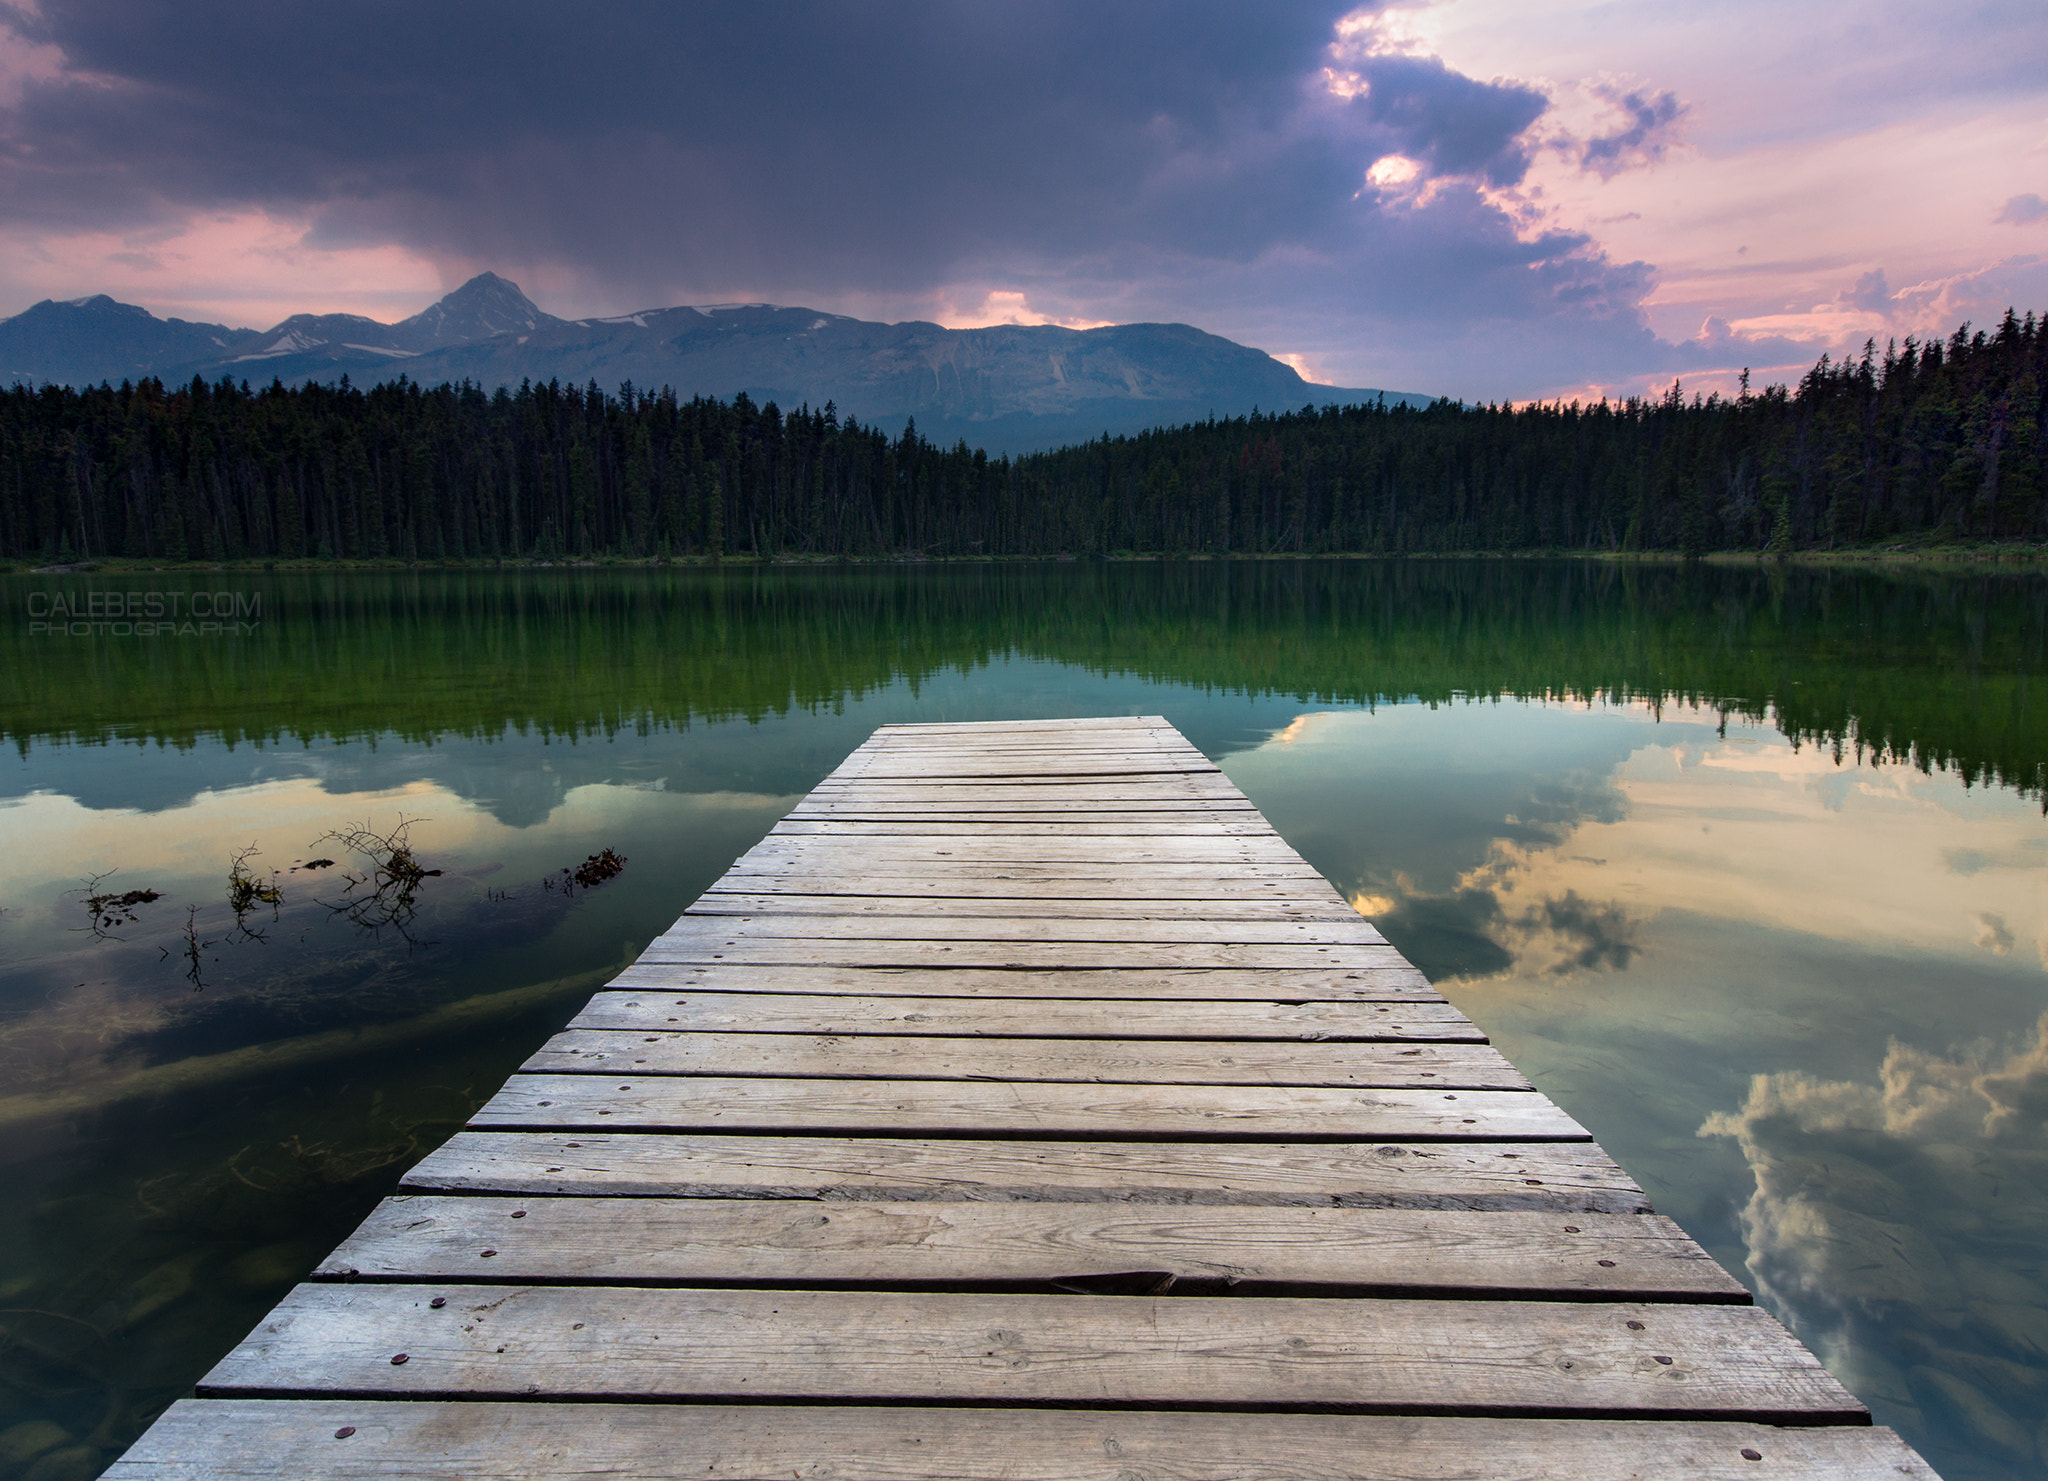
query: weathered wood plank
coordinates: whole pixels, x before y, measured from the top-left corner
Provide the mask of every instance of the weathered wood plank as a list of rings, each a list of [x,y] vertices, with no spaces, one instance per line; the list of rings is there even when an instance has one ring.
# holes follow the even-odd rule
[[[1202,900],[1271,898],[1342,900],[1342,896],[1305,866],[1150,866],[1121,871],[1097,861],[1034,863],[950,861],[942,875],[920,876],[915,872],[813,867],[797,858],[757,863],[738,861],[711,889],[818,891],[876,895],[1047,898],[1062,898],[1080,894],[1095,898]]]
[[[905,786],[928,780],[947,782],[986,781],[1000,783],[1010,780],[1069,779],[1094,784],[1109,779],[1130,779],[1132,792],[1188,778],[1233,786],[1217,766],[1205,758],[1142,750],[1081,752],[950,752],[877,759],[856,770],[843,771],[821,780],[820,786],[839,788],[876,784]]]
[[[1269,828],[1261,822],[1241,821],[1234,817],[1189,820],[1155,817],[1132,821],[1099,820],[1085,815],[1081,818],[968,820],[927,816],[913,821],[849,819],[784,819],[770,828],[769,838],[867,839],[1003,839],[1082,838],[1112,840],[1271,838]]]
[[[1123,771],[1056,768],[1010,769],[978,773],[920,769],[897,776],[867,775],[830,782],[804,797],[796,806],[811,809],[880,804],[907,808],[930,802],[964,809],[1007,811],[1018,808],[1040,811],[1056,805],[1073,789],[1106,794],[1105,807],[1114,811],[1172,810],[1243,817],[1259,816],[1246,797],[1218,773],[1192,770]]]
[[[885,755],[934,747],[991,748],[1130,747],[1202,753],[1163,717],[1151,717],[1147,723],[1119,726],[1073,726],[1057,721],[1058,728],[1030,729],[1005,723],[968,729],[944,721],[895,724],[882,727],[854,754]]]
[[[1534,1210],[1631,1214],[1652,1212],[1644,1195],[1612,1160],[1592,1143],[1139,1143],[998,1140],[463,1131],[424,1158],[401,1182],[411,1191],[883,1201],[1036,1201]]]
[[[1201,827],[1235,836],[1251,829],[1256,814],[1248,809],[1159,808],[1146,810],[1089,809],[1089,816],[1073,817],[1071,809],[1055,806],[954,808],[943,812],[884,804],[852,803],[827,809],[792,811],[781,822],[784,837],[797,835],[797,824],[814,829],[822,836],[852,828],[886,825],[923,828],[927,832],[958,833],[968,828],[1061,828],[1076,824],[1121,830],[1125,833],[1145,834],[1167,825],[1185,832]]]
[[[1125,797],[1150,797],[1163,788],[1180,789],[1183,782],[1194,782],[1205,797],[1231,798],[1236,790],[1213,764],[1154,757],[1088,757],[1069,760],[1020,760],[1007,757],[953,758],[918,758],[899,767],[872,767],[821,781],[824,798],[879,788],[906,791],[923,784],[959,789],[972,786],[1037,788],[1045,784],[1103,787],[1119,783]]]
[[[1050,838],[1037,840],[930,840],[929,851],[905,850],[897,839],[811,841],[811,847],[771,836],[734,862],[727,876],[772,875],[854,882],[863,893],[906,875],[920,875],[935,883],[978,880],[1055,881],[1072,893],[1086,893],[1085,881],[1124,882],[1139,896],[1169,886],[1185,897],[1200,898],[1212,887],[1222,887],[1224,895],[1258,893],[1320,897],[1328,885],[1295,859],[1199,857],[1182,846],[1196,841],[1212,852],[1215,841],[1162,839],[1140,842]],[[1139,858],[1154,842],[1167,846],[1155,857]]]
[[[1760,1307],[1632,1303],[1267,1299],[531,1286],[447,1286],[438,1311],[420,1286],[303,1284],[199,1382],[198,1394],[684,1398],[1317,1407],[1354,1411],[1451,1411],[1468,1415],[1713,1417],[1818,1423],[1867,1422],[1867,1411]]]
[[[1072,725],[1057,721],[1037,731],[1003,722],[906,722],[878,728],[869,744],[872,754],[887,755],[906,751],[919,752],[929,746],[954,745],[964,747],[1032,747],[1123,746],[1203,754],[1163,717],[1151,717],[1143,723],[1117,726]]]
[[[543,1073],[514,1075],[468,1122],[478,1129],[582,1128],[663,1132],[798,1132],[816,1135],[1052,1136],[1118,1139],[1290,1141],[1590,1140],[1585,1130],[1552,1102],[1534,1091],[1371,1089],[1254,1086],[1090,1084],[932,1080],[862,1080],[657,1076],[608,1077]]]
[[[932,752],[1126,752],[1167,756],[1203,756],[1178,730],[1156,725],[1130,731],[1101,731],[1092,735],[947,735],[941,731],[927,731],[920,725],[918,732],[896,743],[885,737],[861,746],[851,755],[862,760],[901,760],[905,754],[916,756]]]
[[[992,1035],[1021,1038],[1164,1039],[1274,1039],[1484,1042],[1485,1035],[1447,1004],[1419,1001],[1394,1004],[1329,1002],[1294,1003],[881,997],[692,991],[681,995],[626,989],[598,992],[570,1026],[591,1029],[851,1035],[874,1034],[950,1037]]]
[[[981,783],[964,781],[954,782],[939,781],[924,786],[879,784],[810,794],[818,803],[839,802],[868,803],[881,802],[956,801],[998,811],[1009,802],[1063,802],[1078,810],[1100,806],[1113,808],[1132,794],[1129,787],[1112,783],[1097,785],[1064,781]],[[1189,781],[1147,788],[1145,795],[1157,800],[1239,799],[1243,794]]]
[[[1141,968],[1362,969],[1406,967],[1406,962],[1391,946],[1127,942],[999,940],[859,940],[723,937],[693,932],[670,932],[650,943],[639,960],[646,962],[759,964],[773,966],[922,967],[1002,968],[1045,972]]]
[[[1145,778],[1223,775],[1217,764],[1200,755],[1141,747],[1093,747],[1082,749],[946,749],[929,752],[909,751],[895,755],[878,754],[860,766],[823,779],[829,785],[853,785],[872,780],[911,782],[928,778],[1073,776],[1083,778],[1122,776]]]
[[[929,784],[958,788],[973,785],[1035,787],[1041,784],[1101,786],[1120,785],[1127,795],[1145,795],[1190,782],[1212,795],[1228,796],[1237,789],[1211,761],[1153,753],[1056,753],[1034,756],[1015,753],[955,754],[947,756],[910,756],[823,778],[818,786],[827,794],[873,787],[903,789]]]
[[[1115,878],[1102,869],[1064,874],[1037,869],[1022,873],[1001,864],[974,868],[950,868],[941,876],[793,869],[735,868],[713,883],[702,898],[709,900],[726,893],[915,900],[1001,901],[1006,900],[1059,902],[1079,897],[1104,905],[1123,903],[1183,907],[1260,902],[1332,909],[1352,907],[1335,890],[1301,877],[1208,878],[1166,875]]]
[[[927,1286],[1090,1288],[1090,1283],[1130,1291],[1205,1293],[1455,1294],[1550,1298],[1748,1303],[1750,1294],[1671,1221],[1657,1216],[1327,1208],[1162,1208],[1100,1203],[837,1203],[829,1207],[772,1200],[544,1198],[401,1195],[386,1200],[314,1272],[325,1279],[893,1288]]]
[[[1148,763],[1122,765],[1028,766],[994,762],[919,765],[901,772],[868,772],[824,782],[799,805],[815,807],[878,800],[912,803],[927,789],[936,801],[1004,809],[1014,805],[1046,805],[1077,789],[1109,798],[1106,805],[1118,809],[1154,804],[1186,809],[1250,811],[1245,796],[1212,767],[1180,767]]]
[[[1481,1045],[978,1038],[570,1030],[556,1034],[521,1067],[527,1073],[683,1075],[1073,1082],[1077,1083],[1310,1085],[1458,1090],[1528,1090],[1529,1081],[1495,1049]]]
[[[1159,809],[1150,815],[1175,811],[1194,814],[1196,821],[1235,821],[1248,824],[1256,814],[1234,809],[1198,809],[1194,804],[1224,797],[1211,792],[1177,788],[1138,794],[1121,787],[991,787],[991,785],[933,785],[931,797],[920,797],[920,789],[892,789],[812,797],[816,804],[842,803],[856,809],[922,801],[951,801],[959,804],[954,811],[984,811],[1005,814],[1013,803],[1037,803],[1026,809],[1046,822],[1051,803],[1060,803],[1075,814],[1099,808],[1119,812],[1123,802],[1140,796],[1161,803],[1184,803],[1180,809]],[[1084,815],[1076,815],[1068,821],[1091,821]],[[943,815],[923,814],[942,822]],[[1268,840],[1278,840],[1278,834],[1267,833]]]
[[[1144,746],[1090,745],[1083,747],[1035,747],[1018,749],[1002,747],[945,747],[926,751],[908,748],[896,753],[877,752],[857,766],[835,773],[829,781],[856,781],[876,777],[907,781],[928,775],[979,774],[985,770],[998,774],[1129,774],[1147,776],[1220,773],[1218,765],[1199,753]]]
[[[1785,1428],[1729,1422],[1450,1419],[1430,1417],[955,1408],[396,1401],[353,1398],[293,1401],[184,1400],[106,1474],[108,1481],[244,1481],[285,1476],[353,1481],[590,1481],[674,1481],[686,1456],[690,1473],[732,1481],[844,1478],[852,1481],[1128,1481],[1242,1481],[1252,1476],[1296,1481],[1643,1481],[1939,1481],[1931,1469],[1888,1428]]]
[[[1033,799],[994,803],[972,798],[907,801],[872,800],[856,798],[841,800],[806,799],[785,815],[792,818],[827,818],[853,816],[947,820],[985,816],[1001,818],[1058,818],[1072,810],[1060,799]],[[1211,817],[1238,819],[1259,815],[1249,799],[1220,796],[1204,798],[1154,798],[1136,794],[1123,797],[1091,814],[1097,821],[1130,818],[1180,818],[1196,820]]]
[[[1062,735],[1085,735],[1093,732],[1130,729],[1158,732],[1185,743],[1179,731],[1160,715],[1115,715],[1031,720],[888,722],[878,727],[871,737],[871,744],[893,744],[908,739],[921,742],[924,738],[960,733],[978,736],[1056,732]]]
[[[1017,803],[1016,807],[906,807],[897,803],[831,803],[817,807],[798,807],[781,816],[787,823],[906,823],[920,823],[927,828],[957,828],[965,823],[1033,823],[1050,828],[1070,820],[1121,828],[1150,828],[1157,823],[1248,823],[1258,814],[1249,807],[1226,807],[1220,803],[1203,803],[1197,807],[1108,807],[1093,810],[1084,819],[1071,819],[1071,809],[1054,805]]]
[[[1142,750],[1113,750],[1020,752],[1002,751],[957,751],[879,759],[862,767],[823,779],[821,785],[854,786],[872,782],[905,784],[930,779],[950,781],[1053,778],[1098,779],[1108,777],[1134,777],[1142,787],[1157,778],[1222,777],[1221,769],[1205,758]]]
[[[947,838],[937,832],[902,838],[849,838],[768,836],[740,858],[802,858],[856,863],[866,857],[893,860],[1003,860],[1025,864],[1080,862],[1119,869],[1126,864],[1299,864],[1300,856],[1280,841],[1260,833],[1237,836],[1149,836],[1116,840],[1055,832],[1041,838]]]
[[[903,896],[812,893],[751,893],[713,889],[685,909],[684,918],[762,915],[896,917],[912,911],[925,920],[943,917],[1038,918],[1072,920],[1159,921],[1316,921],[1347,925],[1364,919],[1339,899],[1226,899],[1222,900],[953,897],[924,898],[911,903]]]
[[[766,840],[736,862],[739,872],[825,873],[847,877],[920,871],[939,879],[957,872],[971,876],[980,866],[999,865],[1017,867],[1052,866],[1067,879],[1080,879],[1127,866],[1141,870],[1148,865],[1201,865],[1209,876],[1235,873],[1240,866],[1264,864],[1291,869],[1307,867],[1283,852],[1256,839],[1228,840],[1162,838],[1120,841],[1111,846],[1104,840],[1046,838],[1042,839],[969,839]]]
[[[927,761],[939,767],[958,765],[1017,765],[1032,768],[1057,768],[1071,764],[1083,767],[1110,765],[1142,771],[1218,770],[1217,763],[1195,750],[1138,742],[1103,739],[1072,745],[982,745],[943,743],[927,748],[916,746],[879,749],[857,759],[859,763],[836,775],[855,778],[876,773],[897,776],[916,776],[916,768]]]
[[[1313,1002],[1443,1002],[1421,973],[1412,968],[1335,970],[1083,969],[1044,973],[966,968],[809,967],[641,963],[623,969],[610,985],[620,989],[649,988],[835,996],[1033,998],[1049,1000],[1088,999],[1248,1001],[1297,1005]]]
[[[1290,865],[1301,863],[1294,851],[1276,838],[1258,834],[1198,836],[1160,835],[1113,840],[1055,833],[1040,837],[942,836],[943,829],[923,835],[873,838],[770,835],[741,857],[752,860],[798,856],[842,865],[868,857],[893,861],[939,862],[948,859],[1035,863],[1084,862],[1114,869],[1137,864],[1209,864],[1213,873],[1228,872],[1223,866],[1260,863]]]
[[[1254,811],[1206,804],[1240,799],[1184,790],[1148,794],[1155,802],[1179,804],[1132,812],[1121,805],[1132,794],[1119,788],[1013,787],[961,783],[955,790],[948,784],[934,784],[932,796],[919,798],[918,789],[870,792],[865,790],[837,796],[812,797],[811,803],[819,808],[839,804],[838,811],[888,811],[923,801],[950,802],[956,805],[945,812],[922,811],[915,816],[940,828],[960,813],[989,813],[1030,817],[1042,823],[1088,823],[1086,812],[1098,809],[1127,817],[1236,824],[1256,829],[1259,815]],[[835,814],[812,812],[807,817],[829,817]],[[1268,829],[1261,836],[1278,840]]]
[[[1017,735],[994,737],[920,733],[899,743],[885,739],[863,750],[862,760],[869,764],[899,763],[930,751],[1001,754],[1052,754],[1102,752],[1209,759],[1171,728],[1154,728],[1083,735],[1039,736]]]
[[[1146,890],[1171,882],[1199,886],[1246,886],[1319,895],[1325,890],[1336,893],[1325,879],[1299,858],[1280,860],[1130,860],[1106,857],[1099,851],[1086,858],[1041,860],[980,860],[949,853],[943,866],[948,877],[1016,880],[1045,879],[1068,883],[1081,880],[1128,881]],[[768,851],[776,856],[756,862],[744,853],[727,873],[833,874],[856,879],[891,879],[907,872],[894,864],[878,867],[850,867],[844,858],[834,857],[829,864],[810,862],[810,850],[778,845]]]
[[[925,744],[878,748],[853,758],[859,763],[848,767],[843,775],[855,777],[875,772],[897,775],[915,775],[915,768],[927,760],[939,765],[963,764],[1016,763],[1029,766],[1091,765],[1108,763],[1160,769],[1197,768],[1216,770],[1218,764],[1192,747],[1159,745],[1154,739],[1103,737],[1083,741],[1059,743],[990,744],[953,741],[932,741]]]
[[[1184,736],[1162,716],[1121,716],[1099,719],[1022,722],[999,721],[989,722],[892,722],[877,729],[863,747],[877,750],[905,746],[915,748],[942,743],[1016,745],[1050,744],[1057,745],[1128,743],[1132,731],[1147,739],[1145,743],[1194,749]]]
[[[690,942],[737,944],[746,940],[843,940],[939,943],[1032,942],[1190,945],[1204,955],[1211,946],[1245,947],[1266,945],[1366,947],[1378,949],[1373,966],[1408,966],[1371,923],[1356,915],[1335,921],[1245,920],[1214,922],[1191,915],[1160,919],[928,914],[921,911],[882,915],[786,913],[772,909],[749,914],[683,915],[648,948]]]
[[[1222,774],[1219,767],[1205,758],[1144,749],[1114,750],[1093,749],[1022,752],[1003,750],[944,750],[898,758],[883,758],[831,779],[833,785],[878,780],[910,782],[927,779],[989,778],[1058,776],[1077,777],[1127,776],[1140,778]]]
[[[1186,744],[1179,731],[1159,715],[1115,715],[1035,720],[945,721],[925,722],[890,722],[879,726],[870,739],[873,745],[892,744],[908,739],[921,742],[927,738],[957,733],[979,736],[1054,732],[1066,736],[1125,729],[1160,732]]]
[[[1068,751],[1112,750],[1202,757],[1202,753],[1174,728],[1162,722],[1156,725],[1052,734],[1013,733],[992,735],[949,733],[943,727],[930,730],[921,724],[896,736],[878,732],[877,737],[852,754],[871,760],[890,760],[931,750],[1055,752]]]
[[[1085,754],[1096,752],[1208,758],[1172,729],[1154,728],[1140,731],[1039,737],[1017,735],[997,738],[920,733],[905,743],[865,744],[850,755],[866,764],[900,762],[906,757],[929,753],[1006,754]]]
[[[980,734],[948,733],[944,728],[908,727],[896,737],[882,732],[853,754],[870,761],[890,761],[932,750],[1052,752],[1110,750],[1149,754],[1204,756],[1174,728],[1162,722],[1154,725],[1101,730],[1092,732]]]

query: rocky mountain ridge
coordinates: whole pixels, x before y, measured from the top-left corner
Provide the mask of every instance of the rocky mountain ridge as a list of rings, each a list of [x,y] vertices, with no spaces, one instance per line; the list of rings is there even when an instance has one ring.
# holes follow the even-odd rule
[[[1428,396],[1316,385],[1265,353],[1182,324],[1128,324],[1088,330],[1011,325],[959,330],[917,321],[886,325],[803,308],[758,304],[685,306],[569,321],[545,313],[507,279],[485,272],[419,314],[392,325],[353,314],[295,315],[264,332],[164,319],[106,297],[42,303],[0,324],[0,382],[82,384],[142,378],[306,382],[471,381],[490,389],[527,380],[593,381],[614,392],[622,383],[726,399],[742,391],[758,402],[824,407],[896,431],[911,419],[932,440],[1017,452],[1218,416],[1376,399],[1427,405]]]

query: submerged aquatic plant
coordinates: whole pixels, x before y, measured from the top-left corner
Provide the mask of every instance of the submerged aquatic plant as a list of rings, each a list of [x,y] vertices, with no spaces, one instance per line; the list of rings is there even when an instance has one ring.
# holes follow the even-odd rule
[[[152,889],[139,889],[116,893],[99,888],[116,871],[111,870],[88,878],[80,889],[69,893],[82,896],[89,918],[88,930],[97,939],[121,939],[113,934],[115,926],[138,923],[136,908],[162,898],[161,893]]]
[[[575,883],[586,890],[617,876],[624,868],[627,860],[607,846],[598,854],[588,856],[584,863],[574,869],[571,876]]]
[[[228,903],[236,918],[236,930],[242,937],[263,940],[262,932],[249,928],[247,916],[260,905],[270,905],[275,922],[284,897],[280,887],[270,880],[264,880],[250,873],[247,862],[258,854],[258,848],[254,844],[234,854],[231,863],[227,893]],[[271,871],[273,881],[277,871]]]
[[[566,866],[541,880],[543,890],[573,897],[578,888],[589,890],[617,876],[629,861],[607,846],[599,853],[588,856],[580,865]],[[500,898],[510,898],[501,892]]]
[[[568,877],[586,889],[593,889],[608,879],[615,879],[627,865],[624,854],[615,854],[607,847],[602,854],[594,854],[575,867],[575,873]]]

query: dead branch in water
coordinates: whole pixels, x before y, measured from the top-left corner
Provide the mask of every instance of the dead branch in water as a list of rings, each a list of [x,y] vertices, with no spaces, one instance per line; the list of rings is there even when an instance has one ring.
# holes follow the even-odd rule
[[[183,932],[184,944],[181,952],[186,962],[186,977],[192,984],[194,992],[204,989],[201,952],[217,943],[209,940],[202,940],[196,928],[197,905],[188,906],[188,918]],[[170,948],[159,947],[162,957],[167,958],[171,955]]]
[[[315,846],[331,841],[368,862],[360,872],[344,871],[344,900],[327,904],[330,911],[373,933],[390,926],[410,944],[418,944],[408,930],[417,912],[417,891],[424,880],[442,875],[442,870],[422,867],[409,841],[410,827],[426,819],[401,817],[389,832],[378,832],[368,821],[321,835],[313,841]]]

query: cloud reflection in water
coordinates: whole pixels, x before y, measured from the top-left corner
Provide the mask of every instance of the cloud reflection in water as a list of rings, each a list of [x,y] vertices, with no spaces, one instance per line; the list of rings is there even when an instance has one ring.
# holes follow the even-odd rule
[[[1754,1177],[1756,1190],[1740,1214],[1756,1287],[1852,1384],[1961,1427],[1992,1452],[2021,1463],[2038,1457],[2030,1420],[2048,1407],[2048,1288],[2042,1284],[2042,1231],[2048,1224],[2044,1111],[2048,1111],[2048,1012],[2016,1047],[1973,1044],[1939,1055],[1893,1041],[1872,1083],[1823,1079],[1796,1071],[1756,1075],[1739,1110],[1708,1116],[1700,1135],[1735,1139]]]
[[[1226,759],[1227,770],[1327,875],[1729,1267],[1744,1276],[1878,1414],[1924,1447],[1950,1481],[2037,1474],[2048,1454],[2048,1103],[2048,830],[2035,803],[2003,789],[1793,743],[1769,725],[1726,724],[1713,709],[1474,702],[1299,715],[1267,744]]]

